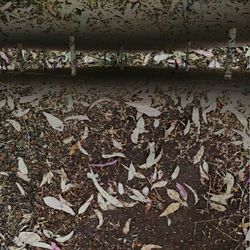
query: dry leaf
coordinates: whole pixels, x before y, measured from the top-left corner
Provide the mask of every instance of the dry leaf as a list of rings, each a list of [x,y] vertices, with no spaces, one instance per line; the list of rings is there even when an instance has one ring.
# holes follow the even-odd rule
[[[91,178],[96,188],[103,197],[109,202],[113,205],[117,207],[123,207],[122,203],[116,198],[112,196],[103,189],[99,184],[95,176],[95,175],[91,169],[91,174],[90,178]]]
[[[70,116],[65,119],[65,121],[75,120],[82,121],[90,121],[90,120],[87,115],[78,115],[76,116]]]
[[[16,183],[16,184],[20,192],[24,197],[26,194],[22,186],[17,182]]]
[[[79,149],[84,155],[88,156],[89,155],[87,151],[81,146],[81,142],[79,141],[78,140],[77,145]]]
[[[7,119],[6,121],[10,123],[13,127],[15,129],[19,132],[21,131],[21,127],[20,123],[15,120],[11,119]]]
[[[178,166],[177,166],[171,176],[171,179],[174,180],[178,177],[180,171],[180,167]]]
[[[171,199],[179,202],[180,204],[182,201],[180,197],[180,194],[174,190],[172,189],[167,189],[167,193],[170,198]]]
[[[222,205],[212,202],[208,203],[210,204],[211,208],[218,211],[223,212],[226,210],[226,207]]]
[[[233,198],[233,194],[226,194],[228,193],[221,194],[217,194],[207,193],[211,196],[213,196],[209,199],[212,201],[219,203],[223,205],[227,205],[227,200],[231,198],[232,196]]]
[[[192,187],[185,183],[183,184],[192,192],[194,196],[195,202],[194,204],[196,205],[198,203],[199,199],[197,193]]]
[[[71,239],[74,234],[74,231],[71,231],[70,233],[64,236],[59,236],[55,238],[56,241],[60,243],[63,243]]]
[[[158,128],[160,124],[160,120],[159,119],[155,119],[153,126],[154,124],[154,128]]]
[[[151,244],[146,244],[148,245],[143,245],[141,249],[142,250],[148,250],[159,249],[163,248],[159,245]]]
[[[160,217],[167,216],[175,212],[179,209],[181,204],[178,202],[174,203],[172,203],[163,211],[164,212],[160,214]]]
[[[102,213],[97,209],[94,209],[94,211],[97,217],[98,217],[99,223],[97,227],[98,228],[100,228],[102,225],[104,221]]]
[[[52,128],[58,131],[62,132],[64,128],[64,125],[61,120],[54,116],[46,112],[43,112],[43,116],[44,115],[51,126]]]
[[[122,147],[122,144],[116,140],[114,139],[112,139],[113,146],[118,149],[120,150],[124,149]]]
[[[124,234],[128,234],[130,230],[131,218],[129,218],[125,224],[125,226],[123,228],[123,232]]]
[[[45,176],[44,174],[42,181],[40,185],[40,187],[47,183],[50,184],[52,180],[52,179],[54,176],[52,172],[50,170]]]
[[[132,180],[134,178],[135,174],[136,171],[134,166],[132,162],[131,162],[128,173],[128,181]]]
[[[74,216],[75,214],[74,212],[68,205],[61,201],[51,196],[46,196],[48,197],[44,197],[43,199],[46,205],[54,209],[63,211],[70,214]]]
[[[9,95],[7,99],[7,103],[8,105],[10,110],[13,110],[15,107],[14,101]]]
[[[224,178],[224,184],[228,185],[227,186],[226,193],[229,194],[230,194],[234,185],[234,176],[230,173],[226,173],[226,176]]]
[[[0,109],[4,107],[6,104],[6,99],[4,99],[0,101]]]
[[[157,182],[152,185],[151,190],[156,188],[160,188],[165,187],[168,183],[168,181],[159,181],[161,182]]]
[[[193,108],[192,119],[195,125],[198,129],[198,132],[196,133],[200,134],[200,128],[201,124],[200,126],[199,110],[198,108]]]
[[[108,154],[104,154],[103,153],[102,158],[107,159],[116,157],[125,158],[127,157],[122,153],[117,152],[119,153]]]
[[[82,206],[81,204],[81,206],[78,211],[78,215],[85,213],[85,212],[90,205],[94,197],[93,193]]]
[[[102,98],[97,100],[91,104],[88,110],[88,112],[94,107],[99,104],[105,102],[109,102],[118,103],[114,101],[113,101],[109,98]]]
[[[204,154],[205,149],[204,146],[201,146],[201,147],[197,153],[194,157],[194,164],[195,164],[199,163],[202,158]]]
[[[118,183],[118,192],[121,196],[122,195],[125,193],[124,188],[122,183]]]
[[[138,103],[126,102],[126,104],[137,109],[137,111],[146,115],[150,117],[157,117],[161,115],[161,112],[158,110],[154,108],[150,107],[149,106]]]
[[[188,195],[184,187],[184,186],[179,183],[176,183],[176,187],[178,190],[182,198],[186,201],[187,201]]]
[[[189,133],[191,125],[190,121],[189,119],[184,130],[184,135],[187,135]]]
[[[107,206],[106,202],[103,197],[100,193],[98,193],[97,198],[97,202],[99,206],[102,210],[107,211],[108,210],[108,206]]]

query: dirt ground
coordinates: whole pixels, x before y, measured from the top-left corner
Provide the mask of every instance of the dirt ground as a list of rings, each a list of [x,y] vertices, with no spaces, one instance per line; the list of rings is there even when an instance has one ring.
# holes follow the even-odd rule
[[[119,71],[91,69],[79,73],[76,78],[71,78],[68,71],[41,72],[34,75],[30,73],[5,73],[0,76],[0,235],[1,249],[72,249],[105,250],[109,249],[134,250],[160,249],[169,250],[243,250],[249,247],[250,234],[249,207],[250,126],[250,81],[249,74],[235,74],[233,80],[229,82],[223,80],[223,72],[212,73],[180,72],[162,70],[138,69]]]

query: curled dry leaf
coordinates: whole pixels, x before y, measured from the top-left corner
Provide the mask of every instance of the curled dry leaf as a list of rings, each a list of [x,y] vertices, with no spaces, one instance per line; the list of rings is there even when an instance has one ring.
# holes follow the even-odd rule
[[[45,204],[50,207],[54,209],[63,211],[70,214],[74,216],[75,214],[74,212],[68,205],[52,196],[48,196],[43,198]]]
[[[61,243],[63,243],[71,239],[74,234],[74,231],[71,231],[70,233],[64,236],[58,236],[54,239],[58,242]]]
[[[10,110],[13,110],[15,108],[14,99],[13,101],[12,97],[8,96],[7,101],[8,106]]]
[[[85,213],[85,212],[90,205],[94,197],[93,193],[82,206],[81,204],[81,206],[78,211],[78,215]]]
[[[179,209],[181,204],[178,202],[174,202],[176,203],[171,203],[160,215],[160,217],[167,216],[175,212]]]
[[[129,188],[132,192],[134,195],[130,195],[129,197],[134,200],[137,201],[145,203],[149,202],[149,199],[144,196],[141,192],[135,189],[131,188]]]
[[[89,155],[87,151],[83,148],[80,141],[79,142],[78,140],[77,145],[79,149],[84,155],[88,156]]]
[[[174,190],[172,189],[167,189],[167,193],[170,199],[177,201],[180,203],[182,202],[181,197],[180,199],[180,194]]]
[[[199,163],[202,158],[204,154],[205,150],[204,146],[201,146],[199,150],[195,156],[194,157],[194,161],[193,159],[194,164],[195,164]]]
[[[11,119],[7,119],[6,121],[12,125],[14,129],[18,131],[19,133],[21,131],[21,127],[20,123],[15,120]]]
[[[97,105],[104,102],[109,102],[118,103],[114,101],[113,101],[109,98],[102,98],[97,100],[91,104],[88,110],[88,112],[92,109]]]
[[[100,210],[96,209],[94,209],[94,211],[99,221],[99,223],[97,227],[98,228],[100,228],[102,225],[104,221],[102,213],[101,214]]]
[[[198,203],[199,199],[197,192],[190,186],[188,184],[184,183],[185,186],[193,193],[195,202],[194,204],[196,205]]]
[[[18,169],[17,176],[21,179],[27,182],[31,181],[30,180],[28,177],[28,170],[25,163],[24,162],[23,158],[19,157],[17,158],[18,160]]]
[[[51,250],[62,250],[55,244],[57,243],[51,242]]]
[[[112,139],[113,146],[118,149],[121,150],[123,149],[122,144],[116,140],[114,139]]]
[[[51,126],[52,128],[58,131],[62,132],[64,128],[64,125],[61,120],[54,116],[46,112],[43,112],[43,116],[44,115]]]
[[[27,109],[23,110],[22,108],[18,107],[18,110],[14,112],[13,113],[14,116],[19,118],[27,114],[30,110],[31,109]]]
[[[180,167],[178,166],[177,166],[171,176],[171,179],[174,180],[178,177],[180,171]]]
[[[113,205],[117,207],[123,207],[123,204],[116,198],[112,196],[101,187],[96,178],[94,172],[93,174],[93,170],[91,170],[91,174],[90,178],[91,178],[96,188],[101,195],[109,202]]]
[[[97,198],[97,202],[99,206],[102,210],[107,211],[108,210],[108,206],[102,195],[99,193],[98,192]]]
[[[137,111],[146,115],[150,117],[157,117],[161,115],[161,112],[158,110],[149,106],[138,103],[127,102],[126,104],[137,109]]]
[[[124,234],[128,234],[130,230],[131,218],[129,218],[126,222],[124,227],[123,228],[123,232]]]
[[[136,127],[133,131],[131,135],[131,141],[135,144],[139,143],[138,142],[138,139],[140,134],[148,132],[149,131],[145,130],[145,123],[143,117],[140,117],[138,121],[137,122]]]
[[[233,198],[233,194],[226,194],[228,193],[220,194],[216,194],[208,193],[211,197],[210,196],[210,200],[223,205],[227,205],[227,200],[231,198],[232,196]]]

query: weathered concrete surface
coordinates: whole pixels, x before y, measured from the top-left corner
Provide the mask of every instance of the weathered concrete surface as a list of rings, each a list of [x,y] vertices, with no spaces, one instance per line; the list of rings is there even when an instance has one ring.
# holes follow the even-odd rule
[[[103,1],[89,0],[68,0],[54,1],[50,0],[42,1],[14,1],[0,0],[0,46],[15,46],[20,42],[25,47],[67,48],[69,43],[69,36],[74,35],[76,39],[76,45],[77,49],[94,50],[116,50],[122,47],[126,50],[143,50],[186,47],[188,42],[192,41],[192,47],[198,47],[227,46],[228,38],[228,31],[233,28],[237,28],[237,45],[250,42],[250,1],[230,0],[221,1],[215,0],[139,0],[114,1],[108,0]]]

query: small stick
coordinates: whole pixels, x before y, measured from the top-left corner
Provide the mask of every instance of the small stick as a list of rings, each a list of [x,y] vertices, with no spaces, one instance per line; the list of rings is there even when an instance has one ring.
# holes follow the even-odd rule
[[[23,72],[24,70],[24,60],[22,52],[23,48],[22,43],[18,43],[18,57],[20,65],[20,69],[19,67],[20,72]]]
[[[76,76],[76,70],[75,61],[76,57],[75,46],[75,38],[74,36],[70,36],[69,40],[70,52],[70,58],[71,72],[71,76]]]
[[[232,79],[233,67],[234,58],[235,54],[236,46],[236,36],[237,32],[236,28],[233,28],[229,30],[229,39],[228,43],[227,56],[226,60],[225,65],[224,79],[226,80],[230,80]]]

